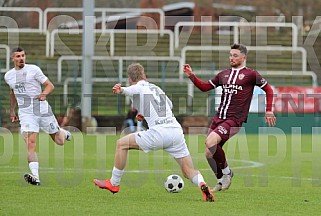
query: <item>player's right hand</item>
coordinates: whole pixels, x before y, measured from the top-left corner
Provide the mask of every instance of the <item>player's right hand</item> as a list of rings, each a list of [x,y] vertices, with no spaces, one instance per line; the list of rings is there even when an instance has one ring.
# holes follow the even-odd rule
[[[188,77],[192,75],[192,69],[190,65],[189,64],[185,64],[183,67],[183,71]]]
[[[36,99],[40,101],[45,101],[47,96],[45,95],[47,94],[41,94],[37,96]]]
[[[118,83],[117,84],[116,83],[112,89],[114,94],[118,94],[121,93],[121,85],[122,84]]]

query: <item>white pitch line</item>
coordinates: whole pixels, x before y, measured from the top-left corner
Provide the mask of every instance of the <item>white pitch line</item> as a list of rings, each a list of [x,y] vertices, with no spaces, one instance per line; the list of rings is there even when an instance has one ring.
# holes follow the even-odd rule
[[[296,180],[314,181],[321,181],[321,179],[319,178],[309,178],[303,177],[305,178],[301,177],[287,176],[271,176],[269,175],[265,176],[261,175],[247,174],[238,174],[234,176],[249,177],[255,177],[259,178],[264,177],[277,179],[281,179]]]
[[[82,169],[76,168],[63,168],[45,167],[40,167],[40,171],[43,172],[43,171],[47,172],[51,171],[56,172],[102,172],[111,172],[111,170],[100,170],[94,169],[80,168]],[[259,162],[244,160],[237,160],[232,159],[228,161],[232,161],[239,162],[246,164],[250,164],[249,165],[241,166],[236,167],[238,166],[233,167],[233,170],[242,169],[255,168],[264,166],[264,164]],[[173,169],[169,170],[127,170],[124,172],[133,173],[149,173],[147,172],[153,173],[157,172],[158,173],[173,171]],[[20,167],[7,166],[0,166],[0,170],[3,169],[24,169]],[[21,173],[20,172],[16,171],[0,171],[0,174]],[[199,169],[205,171],[211,169]]]
[[[91,173],[109,173],[113,171],[109,169],[105,170],[94,169],[80,168],[82,169],[76,168],[61,168],[45,167],[41,167],[40,170],[41,173],[84,173],[82,172]],[[308,178],[285,176],[263,176],[251,174],[237,174],[236,176],[244,177],[248,176],[249,177],[265,177],[279,179],[301,180],[308,181],[320,181],[321,179],[315,178]],[[260,162],[245,160],[230,159],[229,161],[245,163],[243,164],[248,164],[250,165],[238,166],[233,166],[233,170],[239,170],[243,169],[256,168],[260,167],[265,166],[265,164]],[[180,170],[178,169],[169,169],[171,170],[165,169],[167,170],[127,170],[124,172],[129,173],[161,173],[176,172],[180,172]],[[0,175],[3,174],[7,175],[8,174],[20,174],[24,171],[0,171]],[[0,170],[3,169],[21,169],[19,170],[25,169],[20,167],[6,166],[0,166]],[[208,168],[206,169],[198,169],[201,171],[208,171],[212,170]]]
[[[283,179],[294,180],[313,181],[321,181],[321,179],[317,178],[313,178],[284,176],[270,176],[272,175],[265,176],[250,174],[236,174],[235,177],[253,177],[257,178],[264,177],[276,179]],[[46,169],[48,170],[40,169],[41,173],[62,173],[71,172],[69,173],[75,172],[79,173],[83,171],[90,172],[105,173],[110,173],[113,171],[111,170],[99,170],[83,169],[80,171],[76,169],[65,170],[57,169]],[[180,170],[176,170],[172,169],[170,170],[129,170],[124,172],[129,173],[161,173],[176,172],[180,172]],[[7,171],[3,172],[0,172],[0,176],[2,174],[21,174],[24,172],[18,171],[5,172]],[[211,169],[199,169],[202,171],[208,171]]]
[[[229,159],[228,162],[234,161],[235,162],[240,162],[246,164],[251,164],[247,166],[233,166],[233,170],[237,169],[241,169],[256,168],[261,167],[266,165],[263,163],[258,162],[254,161],[244,160],[233,159]]]

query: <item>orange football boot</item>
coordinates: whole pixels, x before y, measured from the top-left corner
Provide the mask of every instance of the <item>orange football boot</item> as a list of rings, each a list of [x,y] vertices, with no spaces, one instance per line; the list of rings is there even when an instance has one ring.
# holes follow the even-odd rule
[[[202,193],[204,198],[204,201],[213,202],[215,201],[215,198],[209,187],[210,186],[208,186],[203,182],[200,184]]]
[[[94,179],[94,184],[100,188],[102,189],[106,189],[113,193],[113,194],[119,192],[120,188],[119,184],[118,186],[113,186],[110,181],[110,179],[104,180],[102,180]]]

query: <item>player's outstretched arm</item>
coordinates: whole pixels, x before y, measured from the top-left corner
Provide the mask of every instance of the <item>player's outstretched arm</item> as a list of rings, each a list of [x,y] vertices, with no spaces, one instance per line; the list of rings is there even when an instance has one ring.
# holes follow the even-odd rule
[[[194,74],[193,74],[191,66],[189,64],[185,64],[183,70],[183,71],[186,75],[194,84],[194,85],[202,91],[205,92],[213,89],[213,87],[210,83],[206,82],[205,82],[200,79]]]

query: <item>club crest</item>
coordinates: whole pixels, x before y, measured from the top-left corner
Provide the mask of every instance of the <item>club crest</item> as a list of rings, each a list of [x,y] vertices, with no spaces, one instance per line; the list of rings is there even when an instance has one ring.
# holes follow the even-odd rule
[[[241,75],[240,73],[238,77],[240,81],[241,80],[246,76],[243,74],[243,73]]]

